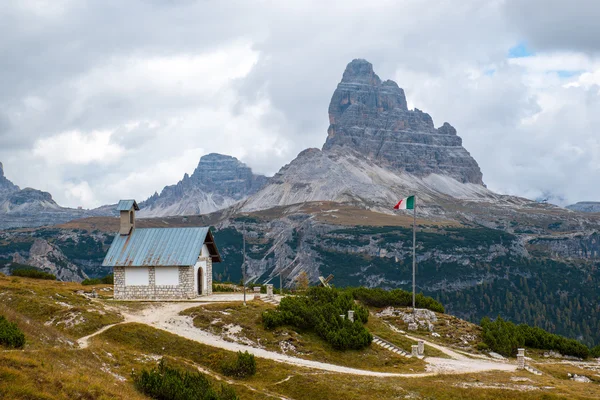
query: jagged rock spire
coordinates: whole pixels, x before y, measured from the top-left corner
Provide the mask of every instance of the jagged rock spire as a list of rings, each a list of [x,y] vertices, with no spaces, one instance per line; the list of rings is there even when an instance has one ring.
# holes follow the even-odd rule
[[[356,59],[348,64],[330,102],[329,113],[330,124],[327,139],[323,147],[324,152],[337,147],[347,147],[364,155],[386,168],[410,173],[417,176],[426,176],[433,173],[449,176],[463,183],[473,183],[483,185],[482,174],[477,163],[462,145],[462,140],[451,125],[446,122],[437,130],[430,115],[417,109],[408,110],[404,90],[391,80],[382,81],[374,71],[371,63],[362,59]]]

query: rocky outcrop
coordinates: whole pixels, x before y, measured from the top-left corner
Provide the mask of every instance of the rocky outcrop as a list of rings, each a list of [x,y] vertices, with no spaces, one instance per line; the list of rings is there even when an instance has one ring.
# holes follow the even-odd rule
[[[29,257],[26,263],[28,265],[34,266],[47,272],[55,275],[59,280],[68,281],[75,281],[80,282],[88,276],[77,266],[70,262],[61,250],[52,244],[45,240],[37,238],[34,242],[29,251]]]
[[[483,185],[482,174],[477,163],[462,145],[462,140],[452,126],[446,122],[437,130],[430,115],[417,109],[408,110],[404,91],[392,80],[383,81],[374,73],[372,65],[365,60],[357,59],[349,63],[337,88],[332,97],[329,108],[330,125],[327,139],[322,150],[330,150],[337,146],[346,147],[361,153],[381,166],[423,177],[433,173],[449,176],[460,182]]]
[[[542,236],[531,239],[527,241],[527,245],[533,253],[542,256],[554,258],[584,260],[590,260],[595,261],[600,260],[600,234],[596,231],[590,232],[579,232],[575,234],[563,235]]]
[[[234,157],[212,153],[202,157],[197,167],[192,175],[185,174],[184,178],[175,185],[165,187],[160,195],[156,193],[140,205],[142,209],[139,215],[143,217],[153,217],[173,215],[192,215],[210,213],[227,207],[255,193],[265,185],[269,179],[264,176],[253,174],[252,170],[246,165]]]
[[[574,211],[585,212],[596,213],[600,213],[600,202],[588,201],[584,202],[580,202],[570,205],[566,206],[566,208]]]

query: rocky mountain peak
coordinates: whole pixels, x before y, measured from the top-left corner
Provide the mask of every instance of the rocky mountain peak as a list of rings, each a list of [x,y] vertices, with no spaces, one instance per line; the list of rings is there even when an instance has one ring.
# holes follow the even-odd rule
[[[462,140],[457,134],[456,129],[446,122],[437,130],[430,115],[418,109],[408,110],[404,90],[391,80],[382,81],[374,72],[372,64],[365,60],[357,59],[349,63],[332,97],[329,107],[330,124],[327,138],[322,150],[328,151],[336,147],[349,148],[362,154],[382,167],[399,172],[406,172],[419,177],[424,177],[434,173],[449,176],[461,183],[473,183],[483,185],[482,174],[477,163],[462,145]]]
[[[236,158],[231,156],[215,153],[211,153],[201,157],[197,167],[191,175],[185,174],[182,180],[175,185],[165,187],[159,195],[154,195],[141,204],[141,216],[191,215],[213,212],[227,207],[257,192],[266,184],[268,179],[262,175],[257,175],[252,172],[251,168]]]
[[[342,82],[347,83],[363,83],[371,85],[380,85],[381,81],[379,77],[374,73],[373,67],[371,63],[363,59],[355,59],[348,64],[343,74]]]
[[[19,190],[19,187],[15,185],[9,180],[4,176],[3,164],[0,161],[0,194],[4,193],[5,194],[14,192]]]
[[[213,182],[229,181],[243,179],[247,180],[253,176],[252,171],[248,166],[232,156],[215,153],[212,153],[202,156],[197,167],[190,178],[201,184],[208,185]]]

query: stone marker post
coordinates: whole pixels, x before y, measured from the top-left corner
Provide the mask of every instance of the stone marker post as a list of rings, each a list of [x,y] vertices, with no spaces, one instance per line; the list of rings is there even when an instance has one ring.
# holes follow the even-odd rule
[[[267,297],[269,298],[273,298],[273,284],[267,284]]]
[[[345,319],[345,315],[343,314],[340,315],[341,319],[345,320],[343,319]]]
[[[260,299],[260,292],[261,288],[259,287],[253,287],[254,295],[254,299],[256,300]]]
[[[354,312],[353,310],[349,310],[348,313],[348,319],[352,322],[354,322]]]
[[[419,356],[418,355],[418,345],[412,345],[411,348],[411,355],[415,357]]]
[[[422,340],[418,340],[418,355],[423,355],[424,353],[424,341]]]
[[[518,348],[517,359],[517,369],[521,370],[525,369],[525,349],[523,348]]]

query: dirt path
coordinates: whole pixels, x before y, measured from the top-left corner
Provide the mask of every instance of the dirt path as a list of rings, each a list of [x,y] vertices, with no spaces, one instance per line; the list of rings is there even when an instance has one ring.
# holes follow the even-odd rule
[[[433,348],[437,349],[450,357],[455,360],[471,360],[471,358],[467,357],[452,350],[444,346],[439,345],[425,340],[421,338],[417,338],[406,334],[405,336],[410,339],[416,341],[421,340],[425,343],[424,344]]]
[[[298,366],[332,372],[365,376],[414,378],[434,375],[441,373],[465,373],[495,370],[509,371],[517,369],[515,365],[504,363],[470,359],[441,346],[427,343],[454,358],[449,359],[429,357],[424,360],[428,363],[427,372],[408,374],[379,372],[352,368],[326,363],[298,358],[238,343],[229,342],[220,337],[194,327],[192,317],[179,315],[182,310],[206,304],[202,302],[177,302],[161,303],[157,302],[142,310],[120,310],[125,320],[119,324],[135,322],[145,324],[200,343],[234,352],[247,351],[257,357],[263,358]],[[88,347],[90,338],[97,335],[118,324],[114,324],[103,328],[99,331],[78,340],[80,348]]]

